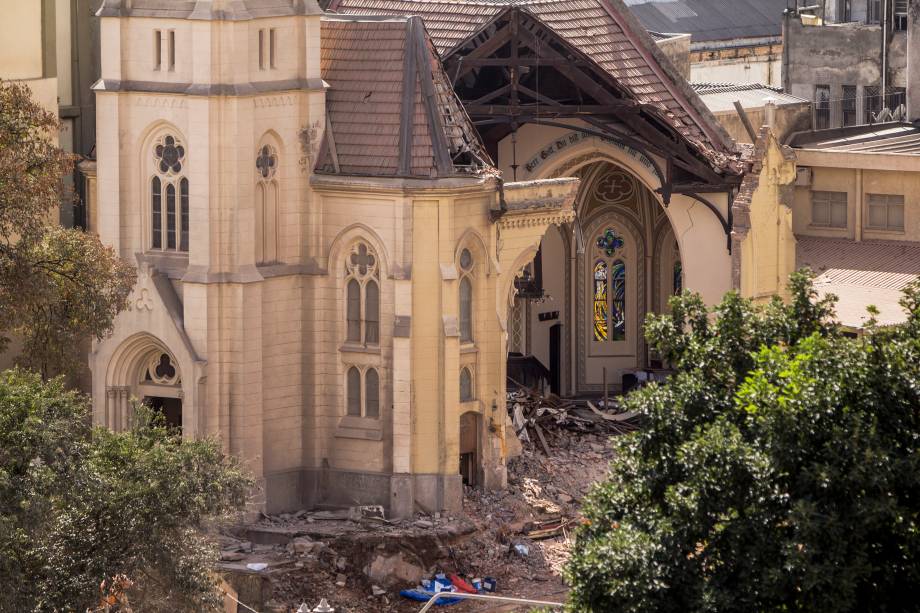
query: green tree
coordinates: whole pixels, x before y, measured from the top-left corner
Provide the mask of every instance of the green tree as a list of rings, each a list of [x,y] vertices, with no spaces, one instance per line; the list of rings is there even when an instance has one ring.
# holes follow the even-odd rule
[[[210,611],[219,603],[212,569],[217,553],[199,530],[205,521],[214,520],[241,508],[251,482],[236,462],[224,455],[218,443],[211,440],[189,441],[165,427],[156,413],[140,408],[131,431],[119,433],[89,427],[89,403],[84,396],[66,389],[59,378],[45,383],[37,374],[9,370],[0,375],[0,608],[0,612],[83,612],[100,602],[100,585],[131,585],[127,593],[135,611]]]
[[[59,126],[55,116],[38,105],[25,85],[0,81],[0,351],[8,345],[10,335],[18,336],[23,342],[21,362],[46,376],[75,371],[79,368],[81,347],[88,338],[101,338],[111,331],[115,316],[123,309],[134,282],[134,270],[94,236],[75,229],[64,229],[55,222],[54,213],[61,200],[62,178],[72,171],[72,158],[54,144]]]
[[[781,612],[907,611],[920,609],[915,593],[920,574],[920,283],[909,286],[901,303],[910,317],[905,325],[882,329],[871,326],[863,338],[847,338],[834,322],[832,299],[818,300],[807,274],[792,277],[793,300],[787,305],[777,300],[762,308],[732,293],[710,314],[697,296],[685,295],[672,300],[672,315],[650,317],[646,326],[648,341],[674,364],[677,372],[666,383],[639,390],[626,399],[627,408],[645,416],[644,429],[613,441],[617,454],[608,480],[593,491],[585,508],[586,524],[580,531],[566,574],[572,586],[570,609],[602,612]]]

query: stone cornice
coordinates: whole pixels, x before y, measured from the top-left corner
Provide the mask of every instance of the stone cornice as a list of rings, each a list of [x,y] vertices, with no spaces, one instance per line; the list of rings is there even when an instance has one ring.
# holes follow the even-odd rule
[[[310,186],[317,192],[358,192],[371,194],[378,193],[388,195],[400,194],[415,195],[422,193],[434,195],[465,195],[472,192],[485,192],[497,189],[498,180],[490,176],[455,177],[435,179],[419,179],[395,177],[374,177],[347,175],[333,175],[314,173],[310,179]]]
[[[291,91],[300,92],[324,92],[328,85],[321,79],[297,79],[229,84],[200,84],[145,81],[100,79],[91,88],[97,92],[104,92],[169,94],[195,96],[252,96],[270,93]]]
[[[568,210],[540,211],[532,211],[524,213],[512,214],[505,215],[497,222],[500,229],[524,228],[553,225],[560,225],[571,222],[575,219],[575,212],[572,208]]]

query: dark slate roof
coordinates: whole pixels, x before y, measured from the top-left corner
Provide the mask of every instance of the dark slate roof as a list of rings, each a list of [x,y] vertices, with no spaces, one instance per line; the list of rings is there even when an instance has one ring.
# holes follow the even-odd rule
[[[485,174],[495,172],[475,129],[455,95],[421,19],[417,17],[329,17],[322,18],[321,76],[329,85],[326,101],[328,124],[325,138],[316,166],[316,172],[332,174],[428,178]]]
[[[791,138],[789,145],[795,148],[825,150],[829,151],[920,155],[920,128],[908,123],[891,122],[872,125],[831,129],[797,133]]]
[[[690,33],[692,43],[738,39],[781,36],[783,15],[787,0],[625,0],[631,11],[647,29],[659,32],[669,32]]]
[[[665,113],[674,127],[718,167],[730,164],[725,155],[731,149],[730,140],[693,91],[677,73],[649,35],[628,11],[621,0],[331,0],[328,10],[348,14],[381,15],[418,15],[424,19],[425,25],[440,53],[445,56],[509,6],[518,6],[530,12],[565,40],[591,59],[629,90],[638,101],[658,107]]]

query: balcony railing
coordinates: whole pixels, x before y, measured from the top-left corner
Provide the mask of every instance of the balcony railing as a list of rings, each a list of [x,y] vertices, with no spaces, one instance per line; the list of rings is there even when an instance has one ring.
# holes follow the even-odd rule
[[[886,122],[906,120],[906,95],[904,91],[898,91],[883,95],[866,95],[859,97],[852,97],[837,99],[820,99],[812,103],[813,128],[817,130],[823,129],[867,125]]]

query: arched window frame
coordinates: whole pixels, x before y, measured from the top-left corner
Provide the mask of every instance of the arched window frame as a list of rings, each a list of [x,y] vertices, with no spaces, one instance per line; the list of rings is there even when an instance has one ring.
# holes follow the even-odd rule
[[[458,287],[458,324],[461,344],[471,344],[475,343],[476,331],[475,315],[476,291],[475,275],[476,269],[476,260],[471,249],[464,247],[460,251],[457,257],[457,268],[459,272]]]
[[[379,419],[381,410],[381,380],[379,371],[375,366],[363,367],[353,365],[346,367],[345,376],[345,415],[349,417]]]
[[[460,369],[459,384],[459,390],[460,402],[462,403],[475,401],[476,399],[475,379],[474,379],[472,366],[465,366]]]
[[[279,254],[280,180],[279,175],[280,159],[277,149],[271,143],[263,142],[256,152],[255,164],[256,176],[255,199],[255,259],[257,264],[263,265],[279,262]]]
[[[367,347],[375,347],[380,345],[380,282],[379,259],[374,249],[365,241],[356,241],[345,258],[344,299],[345,306],[344,313],[346,327],[345,332],[345,343]]]
[[[628,276],[632,273],[626,251],[623,236],[613,227],[602,227],[593,245],[592,286],[592,307],[589,312],[593,331],[592,338],[595,343],[614,343],[628,340],[628,302],[627,298]]]
[[[150,251],[188,253],[189,248],[190,224],[190,185],[187,176],[188,152],[183,140],[172,132],[164,132],[154,142],[150,148],[150,155],[152,172],[148,179],[147,215],[149,220],[148,247]]]

